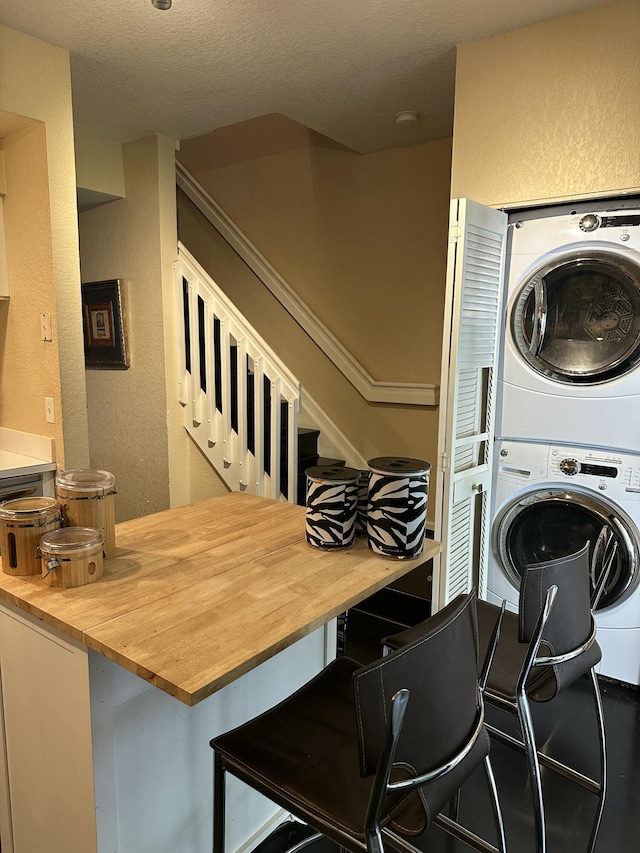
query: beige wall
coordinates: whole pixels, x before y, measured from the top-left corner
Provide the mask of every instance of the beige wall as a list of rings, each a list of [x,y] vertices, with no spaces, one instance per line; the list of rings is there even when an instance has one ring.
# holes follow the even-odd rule
[[[0,303],[0,424],[10,428],[54,438],[58,448],[63,447],[62,420],[58,417],[55,424],[45,423],[44,397],[53,397],[55,412],[61,413],[61,396],[58,348],[54,342],[43,342],[40,327],[40,313],[49,313],[56,329],[56,306],[47,165],[45,124],[33,122],[26,128],[6,136],[4,140],[4,152],[7,192],[5,203],[5,228],[10,298]]]
[[[80,214],[81,259],[83,282],[115,278],[121,279],[125,306],[126,327],[131,367],[127,370],[87,370],[87,384],[91,465],[114,472],[117,490],[117,521],[155,512],[188,499],[189,448],[179,418],[175,376],[171,370],[176,346],[172,267],[176,247],[174,145],[170,139],[154,136],[123,145],[125,198]],[[170,485],[175,478],[174,495]]]
[[[66,51],[0,26],[0,111],[3,115],[5,162],[7,177],[7,221],[22,204],[21,200],[11,200],[12,190],[8,148],[13,147],[11,172],[37,196],[37,221],[23,223],[18,220],[6,223],[8,240],[12,243],[7,248],[8,264],[21,278],[9,283],[13,294],[3,311],[3,346],[7,349],[7,336],[14,341],[19,334],[37,365],[46,365],[43,379],[32,375],[26,385],[13,383],[13,377],[3,376],[2,395],[11,402],[2,406],[0,426],[52,435],[43,424],[44,396],[53,396],[58,403],[55,429],[57,460],[63,467],[83,467],[89,462],[80,296],[74,154],[69,57]],[[50,309],[54,326],[54,341],[51,349],[57,349],[59,368],[54,366],[55,358],[39,341],[39,314]],[[27,174],[31,164],[19,163],[21,146],[38,148],[33,179]],[[22,130],[23,117],[44,123],[44,131]],[[41,283],[34,280],[39,272],[47,275]],[[25,424],[24,413],[28,409],[29,421]]]
[[[450,140],[403,147],[361,156],[280,116],[268,116],[183,142],[177,157],[300,296],[378,381],[438,382],[449,187]]]
[[[75,132],[75,155],[77,187],[86,189],[116,197],[123,197],[125,193],[122,151],[122,146],[118,143],[84,132]]]
[[[468,197],[493,206],[630,191],[640,189],[640,48],[640,4],[635,0],[623,0],[459,47],[457,61],[452,180],[452,197]]]
[[[182,143],[178,158],[296,291],[377,380],[439,383],[448,216],[450,139],[362,156],[347,150],[280,117],[269,117]],[[437,408],[368,404],[219,238],[212,238],[205,220],[186,199],[179,197],[179,236],[293,372],[364,457],[404,454],[436,462]]]
[[[334,421],[365,458],[383,455],[412,455],[435,463],[431,456],[430,437],[435,439],[437,428],[437,411],[436,407],[396,406],[381,404],[368,404],[293,320],[219,235],[211,232],[209,224],[185,196],[179,193],[178,200],[179,234],[189,249],[261,335],[293,371],[302,384],[318,404]]]

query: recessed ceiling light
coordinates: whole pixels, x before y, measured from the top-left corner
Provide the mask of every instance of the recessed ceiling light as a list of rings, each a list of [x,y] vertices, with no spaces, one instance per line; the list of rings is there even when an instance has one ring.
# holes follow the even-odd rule
[[[163,10],[167,10],[171,8],[172,4],[172,0],[151,0],[153,6],[158,9]]]

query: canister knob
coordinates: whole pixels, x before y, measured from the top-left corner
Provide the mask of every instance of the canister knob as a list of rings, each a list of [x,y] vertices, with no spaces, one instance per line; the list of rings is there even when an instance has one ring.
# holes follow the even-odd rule
[[[50,558],[45,562],[46,572],[45,577],[49,575],[53,571],[57,569],[60,565],[59,561],[54,558]]]

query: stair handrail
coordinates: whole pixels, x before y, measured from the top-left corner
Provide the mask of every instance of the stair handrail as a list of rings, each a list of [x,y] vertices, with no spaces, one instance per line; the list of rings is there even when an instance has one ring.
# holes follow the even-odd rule
[[[340,371],[367,401],[410,405],[429,406],[439,405],[439,386],[435,384],[382,381],[376,380],[356,358],[347,349],[299,296],[180,162],[176,159],[176,184],[194,204],[210,223],[232,247],[286,310]]]

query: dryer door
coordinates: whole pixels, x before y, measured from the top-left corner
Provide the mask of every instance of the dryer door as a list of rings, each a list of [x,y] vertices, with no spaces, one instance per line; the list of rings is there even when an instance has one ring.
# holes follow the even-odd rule
[[[602,610],[619,603],[629,596],[638,584],[639,546],[635,526],[625,514],[607,500],[591,493],[577,489],[543,488],[530,491],[509,503],[496,520],[494,528],[494,548],[502,569],[514,585],[519,588],[524,565],[567,555],[579,549],[586,541],[590,542],[592,589],[597,585],[604,559],[614,541],[617,543],[617,551],[608,582],[597,609]]]
[[[523,359],[538,373],[565,384],[596,384],[617,378],[635,367],[640,359],[640,267],[630,255],[592,248],[557,257],[535,272],[520,291],[511,312],[511,333],[514,344]]]

